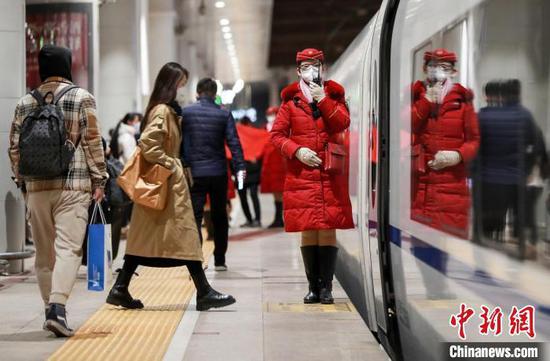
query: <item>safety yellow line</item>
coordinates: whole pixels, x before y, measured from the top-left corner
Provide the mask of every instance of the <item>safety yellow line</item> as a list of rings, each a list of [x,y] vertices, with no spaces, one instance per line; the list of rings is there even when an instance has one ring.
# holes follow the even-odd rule
[[[144,268],[140,273],[140,277],[134,277],[130,287],[130,291],[134,297],[141,299],[146,307],[141,310],[127,310],[105,304],[78,330],[74,336],[66,341],[48,360],[52,361],[65,360],[69,361],[120,360],[162,360],[177,327],[194,292],[194,286],[185,267],[176,268]],[[203,251],[206,261],[212,255],[214,247],[213,242],[204,242]]]

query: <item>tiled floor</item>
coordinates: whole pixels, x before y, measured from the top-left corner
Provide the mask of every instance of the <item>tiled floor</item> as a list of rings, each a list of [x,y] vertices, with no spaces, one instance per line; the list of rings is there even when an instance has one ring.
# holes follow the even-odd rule
[[[320,359],[335,360],[388,360],[388,356],[380,350],[379,345],[357,313],[345,311],[354,308],[346,306],[349,301],[341,287],[336,283],[334,293],[338,307],[305,307],[300,303],[307,289],[299,247],[298,235],[267,231],[254,237],[231,242],[227,260],[229,271],[225,273],[207,272],[217,289],[233,294],[238,300],[237,304],[227,310],[202,313],[190,341],[184,360],[188,361],[211,360],[243,361],[314,360]],[[330,312],[340,308],[341,312]],[[284,307],[278,307],[281,302]]]
[[[298,235],[266,230],[245,230],[234,228],[232,234],[227,260],[229,272],[213,272],[212,262],[207,274],[215,289],[232,294],[238,299],[236,304],[224,309],[200,313],[190,340],[173,340],[174,344],[189,342],[185,351],[180,347],[177,354],[166,354],[167,359],[201,360],[247,361],[264,360],[268,361],[315,360],[388,360],[388,356],[381,351],[378,344],[357,313],[347,305],[349,301],[341,288],[336,283],[334,293],[338,307],[305,307],[300,303],[307,287],[300,255]],[[56,339],[41,329],[44,317],[35,277],[30,275],[22,281],[0,289],[0,360],[44,360],[63,344],[63,340]],[[68,307],[70,325],[78,329],[103,303],[105,294],[86,291],[85,279],[81,278],[77,282]],[[262,197],[266,224],[272,215],[272,203],[268,197]],[[0,283],[6,283],[6,278],[0,278]],[[188,312],[195,312],[192,305]],[[242,223],[238,216],[237,224]]]

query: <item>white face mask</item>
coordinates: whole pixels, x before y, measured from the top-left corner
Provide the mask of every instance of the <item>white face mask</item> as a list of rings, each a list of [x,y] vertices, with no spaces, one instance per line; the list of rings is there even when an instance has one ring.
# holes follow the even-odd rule
[[[177,89],[176,99],[175,97],[175,99],[177,103],[181,106],[183,106],[185,103],[185,91],[184,87],[181,87]]]
[[[276,117],[275,115],[268,115],[266,116],[267,122],[272,123],[273,123]]]
[[[140,128],[141,124],[142,123],[138,122],[134,124],[133,125],[134,129],[136,133],[140,133]]]
[[[443,69],[443,67],[439,66],[428,66],[427,71],[427,76],[430,81],[435,81],[442,82],[448,79],[452,78],[452,73]]]
[[[320,71],[319,67],[315,67],[311,66],[306,70],[300,71],[301,77],[304,81],[304,82],[309,83],[313,81],[316,77],[320,77]]]

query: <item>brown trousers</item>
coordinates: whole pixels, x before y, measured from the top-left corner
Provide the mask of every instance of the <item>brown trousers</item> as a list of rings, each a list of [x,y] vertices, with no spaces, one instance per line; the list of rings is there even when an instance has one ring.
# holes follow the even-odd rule
[[[34,242],[36,248],[35,269],[42,298],[45,304],[52,303],[66,304],[75,282],[82,255],[81,251],[88,220],[88,209],[91,198],[89,193],[80,191],[73,191],[51,190],[53,191],[32,192],[27,195],[27,216],[30,223]]]

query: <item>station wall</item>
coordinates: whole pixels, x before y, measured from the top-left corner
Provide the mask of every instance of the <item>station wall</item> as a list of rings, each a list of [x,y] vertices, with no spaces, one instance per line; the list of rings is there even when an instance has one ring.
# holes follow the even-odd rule
[[[0,179],[0,252],[11,251],[19,251],[24,243],[25,232],[24,214],[25,216],[24,202],[21,192],[17,189],[11,178],[10,162],[8,157],[9,133],[16,103],[25,92],[25,0],[12,0],[0,2],[0,57],[0,85],[0,115],[1,119],[0,126],[0,168],[2,175]],[[10,272],[22,271],[22,261],[12,262]]]

